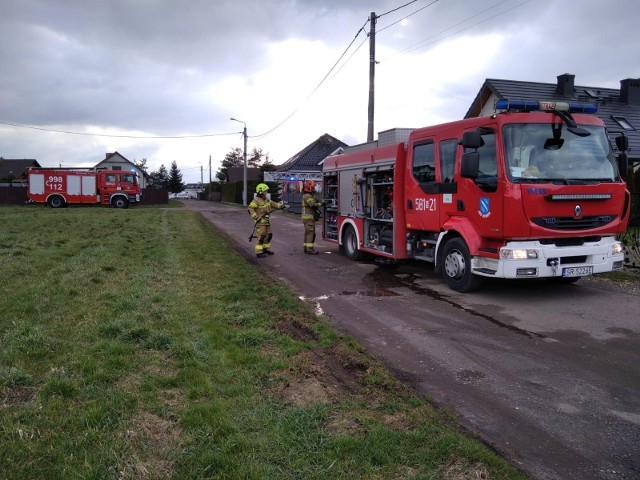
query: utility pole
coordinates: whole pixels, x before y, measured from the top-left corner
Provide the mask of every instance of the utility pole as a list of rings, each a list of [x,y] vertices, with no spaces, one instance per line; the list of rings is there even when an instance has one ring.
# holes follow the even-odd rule
[[[371,12],[370,23],[371,26],[370,31],[370,40],[369,83],[368,117],[368,126],[367,141],[372,143],[374,134],[374,96],[375,90],[374,86],[375,70],[375,29],[377,18],[375,12]]]
[[[211,200],[213,199],[212,192],[212,180],[211,161],[211,155],[209,155],[209,200]]]
[[[244,152],[243,156],[244,158],[243,181],[243,206],[247,206],[247,198],[248,194],[247,189],[248,189],[247,184],[247,128],[245,123],[243,131],[244,141]]]
[[[244,159],[243,180],[243,192],[242,196],[243,200],[243,206],[247,206],[247,130],[246,123],[240,120],[234,118],[230,118],[230,120],[238,122],[243,123],[244,127],[243,131],[244,143],[244,151],[243,155]]]

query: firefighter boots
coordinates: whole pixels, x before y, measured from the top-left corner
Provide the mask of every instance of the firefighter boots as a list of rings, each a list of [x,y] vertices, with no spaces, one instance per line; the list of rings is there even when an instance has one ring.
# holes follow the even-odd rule
[[[304,253],[307,254],[318,254],[319,252],[314,249],[314,247],[304,247]]]
[[[263,252],[264,254],[269,255],[274,255],[274,252],[273,252],[268,249],[264,249]]]

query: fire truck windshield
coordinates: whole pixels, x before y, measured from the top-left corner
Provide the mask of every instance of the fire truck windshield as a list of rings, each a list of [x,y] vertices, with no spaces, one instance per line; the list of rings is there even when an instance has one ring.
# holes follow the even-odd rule
[[[123,174],[122,177],[122,181],[125,182],[135,184],[133,185],[137,184],[137,176],[134,174]]]
[[[561,127],[551,128],[549,124],[509,124],[504,126],[503,134],[507,172],[511,180],[518,183],[537,183],[546,181],[561,182],[575,181],[596,182],[594,181],[611,182],[616,179],[617,169],[611,148],[603,127],[591,126],[580,126],[591,134],[587,136],[578,136]]]

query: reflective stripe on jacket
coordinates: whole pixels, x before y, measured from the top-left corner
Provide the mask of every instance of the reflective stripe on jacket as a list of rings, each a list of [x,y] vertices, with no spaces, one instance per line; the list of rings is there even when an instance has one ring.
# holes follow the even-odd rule
[[[251,202],[248,207],[248,211],[252,218],[256,221],[260,217],[260,224],[268,224],[270,221],[269,215],[274,209],[278,209],[282,208],[282,204],[272,201],[266,198],[255,196]]]
[[[304,193],[302,200],[302,220],[309,219],[314,219],[314,207],[318,207],[324,204],[324,202],[316,199],[313,195],[309,193]]]

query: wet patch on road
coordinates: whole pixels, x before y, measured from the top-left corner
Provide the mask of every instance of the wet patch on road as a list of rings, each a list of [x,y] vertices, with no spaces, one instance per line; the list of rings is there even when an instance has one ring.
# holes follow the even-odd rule
[[[385,288],[375,288],[370,290],[358,291],[342,291],[340,295],[347,296],[354,295],[358,295],[374,297],[381,297],[402,296],[402,294]]]
[[[629,335],[633,335],[634,333],[633,331],[627,328],[619,327],[611,327],[604,330],[610,334],[627,336]]]
[[[457,303],[449,297],[430,288],[426,285],[428,282],[424,278],[417,274],[409,272],[399,272],[396,268],[392,269],[386,268],[378,268],[367,275],[373,287],[364,291],[371,292],[371,296],[390,296],[384,294],[391,291],[395,297],[402,294],[394,291],[390,289],[406,288],[417,294],[428,296],[435,300],[444,302],[464,312],[484,319],[500,327],[530,338],[538,338],[545,339],[546,336],[538,333],[529,331],[503,322],[491,316],[463,306]],[[373,294],[378,291],[377,295]]]

